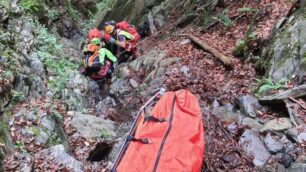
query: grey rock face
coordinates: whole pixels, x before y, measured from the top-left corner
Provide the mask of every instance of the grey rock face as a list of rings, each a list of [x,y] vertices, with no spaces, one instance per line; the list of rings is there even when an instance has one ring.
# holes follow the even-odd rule
[[[41,130],[40,129],[39,133],[35,138],[36,141],[42,145],[45,145],[49,140],[49,136],[45,131]]]
[[[130,85],[134,88],[136,88],[140,85],[133,79],[129,79],[129,81]]]
[[[306,142],[306,133],[304,132],[303,132],[299,134],[297,140],[298,138],[298,142],[301,143],[301,144]]]
[[[297,142],[298,142],[298,138],[299,132],[297,129],[298,128],[291,128],[287,130],[286,133],[289,137]]]
[[[47,89],[44,83],[40,77],[34,77],[32,78],[31,89],[29,93],[28,97],[32,99],[33,98],[40,98],[41,96],[45,96],[47,91],[46,91]]]
[[[114,99],[110,97],[106,97],[106,98],[99,102],[98,103],[95,107],[96,112],[100,113],[99,114],[99,116],[104,115],[106,115],[106,113],[108,109],[116,106],[116,103]]]
[[[68,82],[67,87],[64,91],[64,96],[65,100],[68,105],[69,110],[73,110],[80,111],[85,108],[88,104],[88,99],[86,96],[82,96],[85,94],[86,95],[89,89],[89,83],[88,79],[81,75],[77,72],[71,74]]]
[[[84,167],[82,163],[78,161],[74,158],[68,154],[63,145],[57,145],[45,150],[43,150],[36,155],[37,156],[49,157],[48,158],[48,159],[52,159],[57,163],[62,165],[70,171],[76,172],[80,172],[84,171]]]
[[[82,136],[86,138],[99,138],[104,133],[102,132],[107,132],[109,136],[114,136],[115,132],[114,134],[115,127],[114,122],[113,122],[109,120],[105,120],[91,115],[81,114],[80,113],[75,115],[74,116],[72,120],[72,125],[77,131]]]
[[[279,131],[286,130],[292,127],[292,124],[290,119],[288,118],[277,118],[279,119],[275,119],[271,120],[264,124],[264,125],[260,130],[260,132],[271,131]]]
[[[241,124],[249,127],[253,130],[258,131],[260,131],[258,130],[264,126],[257,121],[257,120],[247,117],[243,119],[241,123]]]
[[[31,71],[37,75],[43,77],[45,75],[44,70],[44,66],[40,60],[39,60],[37,55],[38,54],[34,53],[30,55],[30,63]]]
[[[295,163],[291,165],[287,170],[287,172],[305,172],[306,170],[306,164],[300,163]]]
[[[6,8],[1,6],[0,9],[0,23],[4,21],[8,18],[8,12]]]
[[[120,80],[115,80],[112,84],[110,88],[110,93],[117,96],[117,95],[121,95],[129,92],[134,89],[132,87],[130,84],[128,79],[118,79]]]
[[[248,156],[254,156],[253,163],[256,167],[263,167],[269,159],[270,158],[270,154],[266,147],[264,145],[259,136],[257,132],[250,130],[246,130],[241,137],[239,143],[242,147],[247,153]]]
[[[264,142],[268,148],[270,152],[274,154],[283,150],[284,149],[284,145],[276,139],[274,138],[268,133],[265,138],[264,141]]]
[[[222,120],[227,121],[234,122],[238,122],[242,117],[242,115],[238,112],[236,112],[231,109],[230,109],[226,106],[219,106],[221,107],[216,107],[212,109],[212,113]]]
[[[256,113],[255,108],[260,106],[260,105],[257,99],[256,98],[249,95],[245,96],[244,96],[240,98],[239,97],[239,102],[241,110],[247,115],[254,118],[257,114]]]
[[[289,78],[293,75],[305,75],[305,67],[306,61],[305,57],[306,49],[306,32],[304,28],[306,27],[306,21],[303,15],[296,14],[292,19],[285,27],[284,31],[280,32],[277,36],[271,47],[269,54],[271,67],[269,69],[269,75],[272,79],[277,81],[285,78]]]

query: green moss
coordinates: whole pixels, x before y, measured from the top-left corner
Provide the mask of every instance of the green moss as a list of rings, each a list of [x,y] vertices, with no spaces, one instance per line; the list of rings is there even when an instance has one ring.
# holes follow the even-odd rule
[[[245,40],[240,39],[236,42],[236,46],[233,52],[234,55],[239,57],[243,57],[245,54],[248,48],[247,47]]]
[[[70,0],[67,0],[66,3],[66,8],[69,15],[74,21],[78,21],[80,16],[79,15],[78,9],[77,11],[75,7],[73,4],[72,4]]]
[[[21,0],[20,2],[21,8],[22,6],[24,10],[30,13],[38,14],[43,12],[44,8],[43,3],[39,0]]]
[[[0,172],[1,170],[1,162],[3,157],[2,156],[8,152],[10,152],[12,150],[11,145],[12,147],[9,137],[9,125],[8,123],[10,115],[11,117],[11,112],[7,112],[1,113],[0,111],[0,144],[5,145],[5,150],[0,147]]]
[[[7,123],[7,122],[0,118],[0,142],[1,144],[5,144],[7,142],[9,126]]]
[[[303,59],[302,65],[301,65],[305,71],[306,69],[306,54],[305,52]]]
[[[201,26],[206,27],[213,23],[215,20],[213,19],[211,14],[213,13],[209,10],[206,11],[204,11],[202,15],[202,19],[200,25],[203,25]]]
[[[53,132],[50,137],[47,144],[48,146],[49,147],[60,144],[62,144],[62,142],[59,136],[56,132]]]
[[[101,132],[101,137],[105,139],[109,139],[112,135],[108,130],[104,129],[102,129]]]
[[[31,127],[30,129],[34,134],[36,136],[40,135],[40,130],[36,127],[32,126],[34,127]]]
[[[261,58],[256,62],[254,67],[255,67],[256,72],[260,75],[264,75],[271,65],[270,60],[270,58],[264,57]]]
[[[254,91],[256,96],[258,97],[262,95],[270,92],[274,90],[284,89],[287,88],[287,82],[290,81],[286,78],[284,78],[277,82],[275,82],[270,78],[262,78],[261,80],[257,80],[258,84],[258,86]]]

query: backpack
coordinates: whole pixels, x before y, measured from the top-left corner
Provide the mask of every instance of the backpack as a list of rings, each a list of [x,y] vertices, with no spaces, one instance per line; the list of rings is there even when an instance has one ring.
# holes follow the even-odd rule
[[[90,41],[94,38],[102,39],[101,38],[102,36],[100,31],[96,28],[92,29],[88,32],[88,40]]]
[[[110,61],[106,60],[105,59],[105,63],[101,68],[99,72],[90,74],[89,77],[94,80],[99,80],[105,78],[110,71],[112,67],[112,63]]]
[[[97,52],[95,53],[90,56],[85,58],[83,62],[85,67],[91,67],[95,60],[99,55],[99,53]]]
[[[134,26],[125,21],[122,21],[116,24],[116,28],[126,31],[135,37],[136,38],[132,41],[135,43],[137,43],[140,39],[141,38],[136,29]]]

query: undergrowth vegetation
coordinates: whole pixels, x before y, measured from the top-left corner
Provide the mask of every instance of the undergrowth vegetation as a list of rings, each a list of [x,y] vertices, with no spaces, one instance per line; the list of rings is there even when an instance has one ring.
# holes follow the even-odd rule
[[[256,96],[258,97],[266,93],[268,93],[272,91],[283,89],[286,89],[287,87],[287,85],[288,79],[283,79],[277,82],[274,81],[270,78],[264,78],[262,79],[257,79],[258,85],[258,86],[254,91]]]
[[[47,73],[49,77],[49,84],[52,90],[56,95],[58,98],[60,95],[61,91],[65,88],[70,76],[71,72],[75,69],[76,69],[78,65],[70,61],[68,57],[65,57],[62,47],[57,38],[56,35],[48,33],[48,30],[42,25],[38,23],[36,23],[36,35],[38,47],[38,49],[37,53],[40,59],[43,63],[44,64],[46,69],[47,69]]]

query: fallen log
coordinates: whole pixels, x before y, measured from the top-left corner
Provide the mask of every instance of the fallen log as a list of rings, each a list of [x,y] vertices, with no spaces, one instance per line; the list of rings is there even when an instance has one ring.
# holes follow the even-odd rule
[[[223,54],[214,48],[210,46],[198,38],[194,36],[190,35],[185,35],[195,43],[198,45],[204,50],[210,53],[211,54],[223,63],[225,66],[230,67],[232,64],[232,60],[228,57]]]

